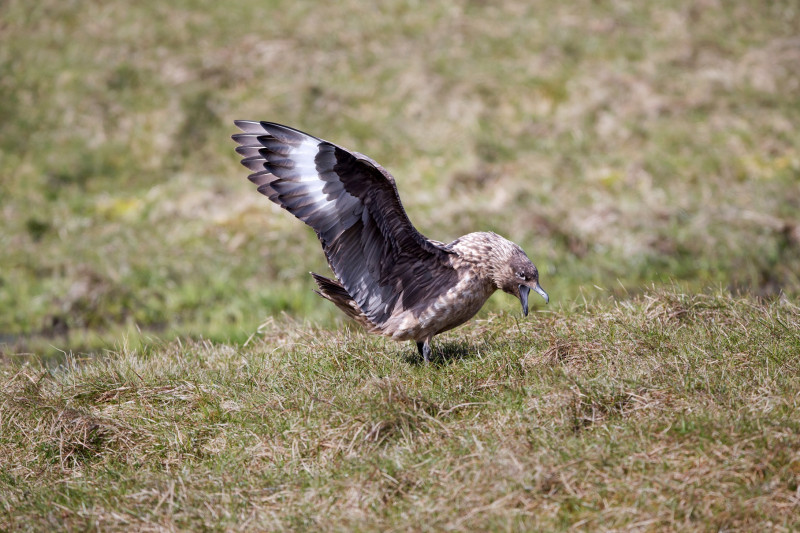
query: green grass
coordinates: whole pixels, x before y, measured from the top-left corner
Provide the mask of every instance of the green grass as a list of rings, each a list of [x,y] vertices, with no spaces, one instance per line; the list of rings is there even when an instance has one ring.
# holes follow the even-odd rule
[[[45,530],[54,522],[68,529],[357,530],[416,529],[499,530],[622,529],[795,530],[798,523],[800,396],[800,308],[784,300],[765,305],[719,292],[692,296],[669,290],[647,292],[639,298],[575,306],[555,313],[539,312],[524,322],[509,314],[493,315],[439,341],[437,361],[429,367],[420,363],[412,347],[349,331],[332,332],[285,321],[274,322],[248,345],[185,341],[155,342],[140,350],[121,347],[96,360],[70,359],[49,370],[35,362],[5,369],[1,378],[0,437],[5,452],[0,460],[0,525]]]
[[[800,61],[795,38],[798,14],[792,3],[739,2],[735,9],[691,4],[506,2],[500,6],[471,2],[450,6],[417,6],[397,1],[366,10],[357,2],[322,5],[244,0],[233,8],[206,2],[122,5],[5,2],[0,91],[0,334],[14,351],[94,353],[139,330],[165,336],[243,340],[268,316],[284,312],[332,327],[337,314],[313,298],[308,270],[327,270],[314,234],[251,190],[229,140],[235,118],[262,118],[287,123],[373,156],[393,172],[412,220],[427,236],[447,241],[473,230],[494,230],[520,243],[541,269],[543,283],[557,301],[568,303],[595,285],[623,294],[648,284],[677,282],[691,291],[720,285],[761,296],[798,293],[800,286],[800,146],[798,92]],[[512,309],[497,298],[488,310]]]
[[[797,529],[797,299],[800,294],[800,81],[799,11],[794,1],[724,3],[545,1],[422,3],[392,0],[370,7],[355,1],[329,3],[241,0],[234,5],[199,1],[118,3],[9,0],[0,4],[0,406],[2,529],[49,529],[60,522],[74,529],[386,529]],[[313,232],[254,192],[233,150],[234,118],[280,121],[369,155],[393,172],[410,218],[424,234],[444,242],[476,230],[493,230],[521,244],[539,268],[552,304],[530,320],[517,319],[519,303],[503,294],[493,297],[475,322],[440,340],[445,358],[430,368],[418,365],[412,349],[351,331],[334,307],[314,296],[309,271],[328,272]]]

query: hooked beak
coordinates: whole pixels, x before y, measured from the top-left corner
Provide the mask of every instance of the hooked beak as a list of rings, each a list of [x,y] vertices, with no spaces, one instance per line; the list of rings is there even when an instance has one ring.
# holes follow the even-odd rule
[[[519,287],[520,301],[522,305],[522,309],[524,316],[528,316],[528,298],[530,291],[531,287],[524,285],[520,284]],[[544,298],[546,304],[549,303],[549,296],[541,287],[537,282],[533,287],[533,290]]]
[[[545,303],[548,304],[549,302],[549,295],[542,288],[537,282],[532,289],[545,299]]]

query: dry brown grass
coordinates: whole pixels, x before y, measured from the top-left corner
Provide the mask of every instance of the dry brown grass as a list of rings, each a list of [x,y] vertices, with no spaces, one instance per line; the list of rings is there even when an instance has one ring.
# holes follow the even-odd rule
[[[755,530],[793,530],[799,506],[798,396],[800,309],[783,299],[768,304],[714,292],[696,296],[661,290],[619,302],[591,303],[568,312],[537,313],[529,322],[497,314],[440,340],[442,359],[433,367],[420,366],[408,349],[353,331],[332,332],[274,320],[246,347],[178,341],[139,350],[126,349],[57,369],[4,363],[0,420],[4,450],[0,516],[4,527],[45,527],[53,521],[71,528],[130,529],[425,529]]]

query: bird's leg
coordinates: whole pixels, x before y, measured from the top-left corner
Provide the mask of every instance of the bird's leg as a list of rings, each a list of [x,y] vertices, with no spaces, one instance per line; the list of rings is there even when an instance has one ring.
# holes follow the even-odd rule
[[[419,351],[420,355],[422,355],[426,364],[430,362],[431,350],[429,340],[423,341],[417,341],[417,347]]]

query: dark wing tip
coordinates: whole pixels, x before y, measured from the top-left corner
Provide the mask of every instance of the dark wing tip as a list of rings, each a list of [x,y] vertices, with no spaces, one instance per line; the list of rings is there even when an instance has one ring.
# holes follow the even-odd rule
[[[245,167],[254,172],[259,172],[265,170],[265,165],[266,161],[264,157],[258,156],[249,157],[244,158],[239,162]]]
[[[270,199],[274,201],[274,198],[277,198],[278,194],[275,190],[270,183],[264,183],[257,188],[257,191],[262,194],[269,197]]]
[[[309,138],[319,140],[310,135],[290,127],[275,123],[263,121],[259,124],[263,131],[264,131],[279,141],[279,142],[291,145],[297,145],[309,139]]]
[[[258,186],[268,183],[275,177],[271,172],[267,170],[256,172],[249,175],[247,179]]]
[[[236,152],[244,158],[254,157],[261,155],[260,150],[263,148],[259,145],[260,146],[237,146],[235,149]]]
[[[264,132],[257,133],[237,133],[232,135],[231,138],[236,142],[241,145],[248,146],[253,146],[260,145],[260,138],[264,136]]]
[[[234,120],[234,124],[245,133],[255,133],[262,132],[262,134],[264,130],[260,121],[245,120]]]

